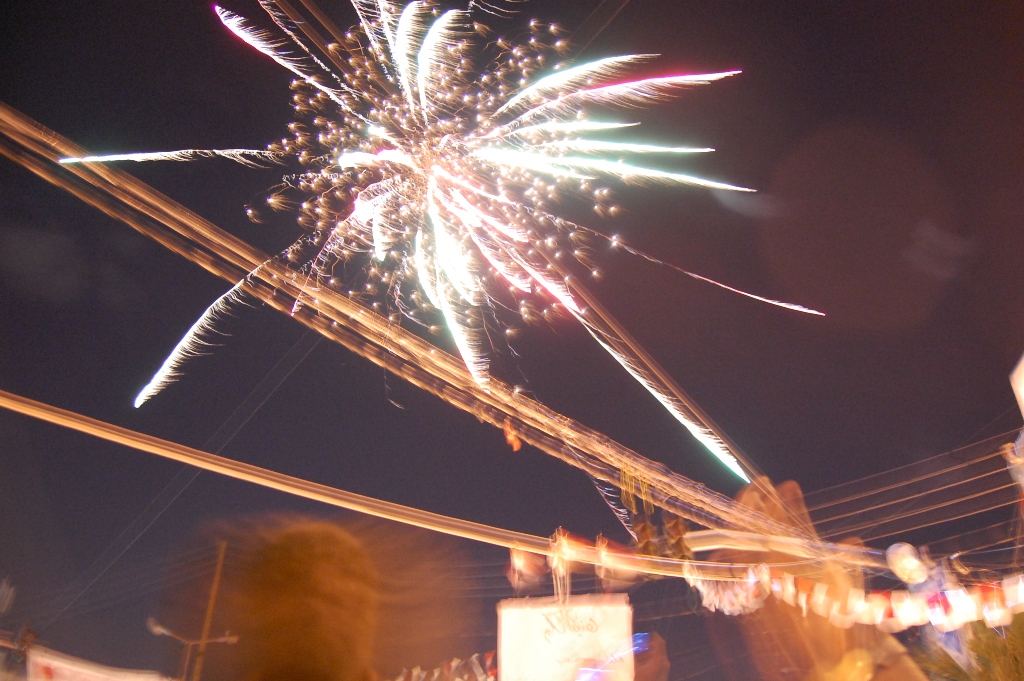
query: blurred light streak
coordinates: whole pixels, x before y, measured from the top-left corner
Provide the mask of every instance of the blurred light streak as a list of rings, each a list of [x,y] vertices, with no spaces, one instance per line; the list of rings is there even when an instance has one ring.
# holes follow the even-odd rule
[[[81,149],[6,105],[0,104],[0,132],[11,141],[0,140],[0,153],[233,284],[247,277],[249,294],[400,377],[496,427],[503,428],[508,420],[522,440],[603,481],[620,487],[623,471],[647,481],[651,502],[693,522],[712,528],[741,529],[763,534],[809,538],[802,530],[773,520],[637,454],[608,437],[550,409],[492,377],[485,389],[470,376],[464,363],[343,295],[325,289],[309,290],[304,283],[305,276],[229,234],[123,171],[103,165],[57,165],[58,158],[86,155]]]
[[[0,390],[0,407],[111,442],[232,478],[326,504],[457,537],[546,556],[554,556],[566,552],[558,541],[434,513],[341,490],[195,449],[111,424]],[[654,575],[678,577],[686,576],[717,581],[745,581],[752,565],[679,560],[657,557],[621,554],[615,559],[635,572]],[[574,541],[571,548],[571,561],[591,565],[600,565],[600,552],[593,546]]]

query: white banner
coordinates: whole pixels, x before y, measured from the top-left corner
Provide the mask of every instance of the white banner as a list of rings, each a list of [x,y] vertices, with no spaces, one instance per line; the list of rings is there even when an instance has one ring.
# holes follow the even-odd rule
[[[1010,375],[1010,383],[1017,399],[1018,405],[1023,415],[1024,413],[1024,355],[1020,360]]]
[[[157,672],[151,671],[129,670],[108,667],[36,646],[31,646],[27,653],[27,681],[171,681]]]
[[[498,605],[498,650],[499,678],[504,681],[633,681],[632,626],[632,609],[625,594],[572,595],[564,604],[553,598],[528,598],[503,600]]]

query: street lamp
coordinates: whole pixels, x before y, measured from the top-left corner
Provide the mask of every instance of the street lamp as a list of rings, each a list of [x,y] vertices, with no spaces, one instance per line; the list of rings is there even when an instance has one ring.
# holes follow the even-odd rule
[[[166,636],[175,640],[181,644],[183,648],[183,663],[180,677],[181,681],[185,681],[187,677],[189,665],[191,658],[192,648],[203,643],[203,639],[195,640],[186,639],[180,636],[158,622],[153,616],[147,618],[146,625],[148,630],[153,634],[157,636]],[[231,645],[238,642],[238,636],[225,632],[224,636],[213,639],[206,639],[204,643],[222,643]]]

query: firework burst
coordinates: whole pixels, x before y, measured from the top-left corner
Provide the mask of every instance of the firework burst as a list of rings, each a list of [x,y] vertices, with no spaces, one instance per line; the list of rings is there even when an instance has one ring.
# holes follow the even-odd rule
[[[299,119],[289,126],[290,136],[261,150],[197,150],[66,159],[62,162],[178,160],[223,156],[249,165],[270,162],[297,164],[301,168],[265,196],[267,208],[296,211],[309,234],[284,254],[301,268],[311,299],[320,286],[343,286],[380,313],[413,320],[435,329],[442,319],[476,383],[487,385],[493,351],[513,329],[498,320],[506,309],[528,321],[567,313],[575,318],[703,444],[742,479],[748,476],[710,421],[601,308],[581,283],[580,273],[596,274],[589,242],[602,237],[616,247],[620,242],[559,215],[553,207],[564,198],[586,196],[599,214],[616,215],[604,182],[681,184],[732,191],[748,189],[631,161],[639,157],[674,158],[711,149],[615,141],[607,137],[636,123],[592,119],[589,110],[649,106],[685,88],[733,76],[737,71],[624,80],[626,73],[657,56],[642,54],[609,57],[576,65],[563,61],[569,45],[557,26],[530,22],[528,34],[518,41],[504,40],[474,19],[473,9],[444,11],[428,1],[413,2],[402,8],[386,0],[353,0],[361,25],[347,32],[338,31],[311,3],[304,3],[332,37],[328,41],[285,0],[261,0],[280,37],[219,6],[215,10],[228,30],[293,74],[293,104]],[[175,375],[177,360],[172,356],[137,401],[137,407]],[[194,348],[209,324],[198,323],[179,347]],[[358,278],[336,273],[358,263]],[[250,206],[249,215],[257,220],[262,207]],[[758,298],[804,312],[815,311]]]

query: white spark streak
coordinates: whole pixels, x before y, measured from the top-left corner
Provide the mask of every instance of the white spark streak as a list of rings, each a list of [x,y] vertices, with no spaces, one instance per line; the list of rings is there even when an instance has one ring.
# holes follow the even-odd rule
[[[440,89],[438,79],[433,77],[433,71],[448,71],[453,58],[448,47],[455,45],[460,26],[458,22],[467,20],[467,13],[459,10],[449,10],[431,25],[424,39],[417,58],[417,80],[422,114],[425,123],[429,123],[429,93],[433,90]]]
[[[622,243],[617,236],[609,237],[599,235],[609,240],[614,247],[620,247],[630,253],[660,266],[667,267],[692,278],[721,288],[730,292],[768,304],[790,310],[817,316],[827,316],[824,312],[791,303],[784,302],[754,294],[728,285],[713,279],[695,273],[659,259],[649,254]]]
[[[638,123],[595,122],[586,121],[577,121],[573,122],[552,122],[520,127],[506,131],[503,136],[507,137],[532,135],[538,133],[556,133],[573,134],[583,132],[596,131],[638,126]],[[488,134],[485,138],[497,136],[498,130]]]
[[[383,161],[377,155],[366,152],[356,151],[345,151],[338,156],[335,163],[339,169],[344,169],[365,166],[375,165]]]
[[[175,151],[100,155],[81,157],[69,157],[60,159],[59,163],[64,164],[87,163],[98,163],[124,161],[144,162],[149,161],[191,161],[199,158],[222,157],[252,167],[264,167],[258,161],[281,163],[283,154],[264,150],[240,149],[210,150],[188,149]]]
[[[554,149],[594,153],[657,153],[674,154],[707,153],[713,152],[714,148],[698,147],[665,147],[657,145],[611,142],[596,140],[576,139],[578,140],[563,140],[544,143],[531,148],[539,150]]]
[[[513,240],[524,244],[529,242],[529,237],[523,229],[514,226],[501,221],[489,215],[470,203],[461,193],[456,190],[452,190],[451,195],[464,209],[476,215],[477,219],[481,222]]]
[[[212,345],[204,338],[215,331],[214,325],[223,315],[228,313],[231,306],[242,301],[245,293],[242,287],[247,281],[244,279],[210,305],[179,342],[149,382],[138,394],[134,402],[134,407],[138,408],[173,382],[180,376],[182,365],[189,359],[205,354],[203,349]]]
[[[415,235],[413,257],[421,290],[426,294],[427,298],[435,308],[441,309],[441,297],[438,293],[437,286],[437,281],[433,258],[427,250],[424,240],[425,230],[419,228]]]
[[[462,299],[469,304],[477,304],[480,285],[470,270],[472,266],[472,256],[463,249],[462,245],[449,224],[443,217],[437,202],[438,189],[435,180],[428,190],[428,212],[434,236],[434,256],[446,278]]]
[[[377,0],[351,0],[365,34],[370,41],[373,50],[379,57],[386,57],[386,53],[381,46],[381,38],[386,38],[387,34],[386,25],[381,23],[382,16],[381,7],[386,6],[383,2],[378,4]]]
[[[592,179],[595,175],[582,175],[575,172],[577,170],[615,176],[627,181],[632,180],[646,180],[685,184],[725,190],[750,192],[754,190],[689,175],[634,166],[628,164],[592,158],[560,157],[540,155],[528,152],[490,147],[486,147],[472,152],[473,156],[500,166],[513,166],[549,174],[555,177],[574,177],[586,179]]]
[[[264,31],[247,26],[244,18],[220,7],[215,5],[214,8],[223,24],[237,36],[258,51],[269,57],[277,63],[299,77],[305,82],[327,95],[342,109],[358,116],[336,91],[322,84],[311,74],[307,72],[302,60],[288,55],[281,51],[282,43],[272,42],[270,34]],[[351,92],[346,85],[345,90]]]
[[[693,278],[716,286],[736,294],[756,300],[760,302],[787,309],[817,316],[827,316],[824,312],[809,308],[796,304],[776,300],[764,297],[732,287],[712,279],[678,268],[672,267],[678,270]]]
[[[575,314],[579,314],[581,310],[573,298],[565,283],[533,266],[517,255],[513,253],[512,256],[531,276],[536,281],[559,302]]]
[[[666,410],[679,422],[711,453],[746,483],[751,482],[736,458],[728,449],[724,442],[706,427],[691,420],[677,406],[674,399],[670,396],[644,372],[634,365],[632,361],[612,348],[579,314],[577,318],[604,349],[638,382],[663,405]]]
[[[306,54],[308,59],[317,65],[325,74],[329,74],[338,83],[342,90],[348,89],[323,61],[321,61],[295,32],[296,26],[286,13],[282,11],[275,0],[259,0],[259,4],[268,14],[277,26],[286,33],[293,43],[301,48]]]
[[[486,147],[472,152],[473,156],[497,166],[514,167],[545,173],[557,178],[570,178],[588,180],[596,179],[595,175],[584,175],[555,163],[561,159],[540,154],[490,147]]]
[[[419,41],[426,30],[421,14],[425,13],[422,3],[417,1],[407,5],[400,16],[397,28],[393,58],[399,73],[400,83],[411,111],[415,106],[412,82],[416,75],[416,68],[412,56],[414,52],[414,44]]]
[[[486,386],[490,379],[488,371],[489,367],[489,361],[480,351],[480,343],[469,335],[466,328],[457,317],[450,297],[439,290],[438,295],[441,305],[440,309],[447,322],[448,327],[474,381],[479,385]]]
[[[370,226],[375,260],[383,261],[391,247],[401,239],[401,232],[390,225],[385,212],[399,201],[398,191],[392,187],[394,183],[386,181],[371,186],[359,193],[354,202],[354,209],[349,219]]]
[[[453,191],[452,195],[456,202],[447,201],[443,196],[438,196],[445,208],[454,215],[466,226],[470,237],[493,268],[515,287],[526,294],[531,292],[531,277],[513,262],[505,249],[499,245],[491,242],[483,228],[485,223],[494,220],[474,207],[458,191]]]
[[[395,17],[393,9],[387,0],[378,0],[378,13],[381,26],[381,30],[384,35],[389,48],[387,55],[394,55],[396,50],[395,21]]]
[[[646,79],[576,91],[535,107],[527,111],[505,127],[513,127],[543,115],[556,115],[587,102],[624,107],[648,104],[668,96],[678,87],[705,84],[740,73],[740,70],[709,74],[681,75]]]
[[[659,56],[655,54],[640,54],[610,57],[587,63],[552,74],[523,89],[505,104],[495,111],[495,116],[514,108],[530,99],[558,92],[567,88],[588,84],[595,80],[606,80],[620,74],[629,66]]]

